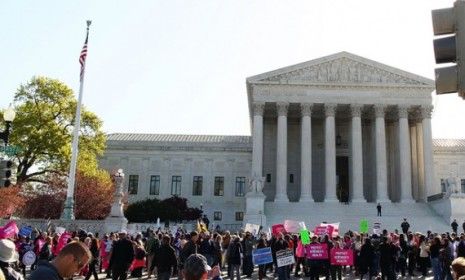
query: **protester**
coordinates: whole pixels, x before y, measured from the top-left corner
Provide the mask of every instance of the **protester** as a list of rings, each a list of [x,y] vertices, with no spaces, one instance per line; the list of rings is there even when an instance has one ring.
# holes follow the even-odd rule
[[[144,269],[146,261],[145,256],[146,256],[146,252],[144,248],[142,247],[142,243],[138,242],[138,238],[136,236],[136,241],[133,242],[134,252],[135,252],[133,261],[130,268],[131,272],[131,277],[140,278],[142,277],[142,270]]]
[[[403,234],[407,234],[409,230],[410,226],[410,224],[408,223],[406,218],[404,218],[402,224],[401,222],[401,226]]]
[[[182,271],[184,266],[184,264],[188,257],[193,254],[197,254],[198,250],[198,246],[197,243],[199,236],[197,232],[196,231],[192,231],[189,236],[190,240],[186,243],[184,245],[181,250],[179,255],[180,259],[179,265],[180,279],[182,279],[183,275]]]
[[[134,258],[134,251],[133,246],[131,241],[127,239],[127,232],[123,230],[119,234],[119,241],[114,242],[111,254],[110,262],[112,274],[112,280],[124,280],[127,278],[127,274],[131,264]]]
[[[376,209],[377,207],[377,216],[382,216],[381,209],[382,211],[382,207],[380,203],[378,203]]]
[[[210,271],[210,276],[212,280],[222,280],[220,273],[219,266],[216,266],[212,269],[207,263],[205,257],[199,254],[193,254],[188,257],[185,262],[183,269],[183,275],[186,280],[204,280],[208,279],[208,275]]]
[[[171,239],[169,235],[164,235],[162,238],[162,243],[158,251],[154,260],[153,265],[157,267],[157,273],[158,280],[169,280],[176,270],[177,266],[177,259],[175,253],[175,249],[170,245]],[[153,268],[149,269],[153,271]]]
[[[99,242],[96,238],[92,238],[91,240],[90,247],[90,251],[92,255],[91,259],[89,263],[89,267],[86,275],[85,280],[88,280],[93,275],[95,280],[98,280],[98,276],[97,269],[99,265],[100,250],[99,249]]]
[[[43,260],[38,263],[37,269],[33,271],[29,279],[30,280],[61,280],[64,278],[71,278],[76,273],[80,271],[88,263],[92,256],[87,246],[81,242],[72,242],[63,247],[63,249],[58,253],[57,257],[50,262]]]
[[[6,239],[2,239],[0,242],[0,271],[2,271],[4,277],[8,280],[22,280],[24,279],[22,274],[14,270],[11,265],[17,261],[19,257],[18,253],[16,250],[16,245],[10,240]]]
[[[452,231],[456,234],[457,234],[458,226],[458,224],[455,218],[451,224]]]
[[[451,266],[453,270],[454,278],[454,280],[464,280],[465,278],[465,258],[461,257],[457,257],[452,263]]]
[[[147,278],[151,277],[152,273],[154,273],[153,269],[155,268],[154,261],[154,257],[156,253],[160,246],[159,242],[158,237],[154,232],[153,230],[149,230],[149,234],[148,232],[149,237],[146,243],[145,244],[145,249],[147,253]]]

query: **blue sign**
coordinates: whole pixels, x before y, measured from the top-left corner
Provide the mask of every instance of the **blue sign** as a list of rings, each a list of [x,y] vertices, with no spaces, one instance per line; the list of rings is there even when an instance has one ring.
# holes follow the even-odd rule
[[[30,236],[30,234],[31,234],[33,230],[32,227],[28,226],[29,227],[22,227],[19,231],[19,235],[26,237]]]
[[[266,248],[264,248],[253,250],[252,254],[253,258],[253,264],[256,265],[262,265],[270,263],[274,262],[273,261],[271,250],[270,246]]]

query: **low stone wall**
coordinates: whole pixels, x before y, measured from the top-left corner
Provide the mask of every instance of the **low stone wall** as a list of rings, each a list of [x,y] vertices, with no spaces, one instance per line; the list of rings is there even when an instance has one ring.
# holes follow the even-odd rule
[[[449,197],[440,199],[429,202],[428,203],[437,213],[443,217],[446,222],[451,223],[453,219],[457,219],[458,223],[461,223],[465,218],[465,194],[453,194]]]
[[[26,226],[30,226],[39,229],[43,231],[49,228],[53,230],[57,227],[62,227],[68,230],[72,231],[76,231],[81,229],[89,232],[103,234],[105,230],[105,220],[73,220],[69,221],[59,220],[32,219],[11,219],[17,222],[19,228]],[[12,220],[0,219],[0,225],[2,226]]]

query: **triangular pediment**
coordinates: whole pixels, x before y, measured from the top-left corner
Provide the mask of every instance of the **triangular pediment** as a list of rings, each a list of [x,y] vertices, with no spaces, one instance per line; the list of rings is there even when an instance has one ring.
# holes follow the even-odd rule
[[[346,52],[339,53],[276,70],[251,77],[247,79],[248,83],[292,84],[306,84],[357,85],[365,86],[369,85],[378,86],[405,86],[434,87],[434,81],[375,61],[371,60]]]

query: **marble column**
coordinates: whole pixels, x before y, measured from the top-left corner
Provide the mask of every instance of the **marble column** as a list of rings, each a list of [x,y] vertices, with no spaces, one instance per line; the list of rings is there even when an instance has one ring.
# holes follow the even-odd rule
[[[337,104],[324,104],[325,118],[325,183],[326,187],[325,198],[325,202],[337,202],[338,200],[336,194],[336,164],[335,129],[335,113]]]
[[[433,106],[427,106],[421,107],[422,121],[423,154],[424,174],[424,182],[425,190],[423,199],[426,201],[427,196],[435,194],[433,185],[434,177],[434,170],[433,149],[432,138],[431,119],[431,115],[433,110]]]
[[[410,125],[410,133],[411,155],[412,177],[412,195],[414,200],[418,200],[419,198],[419,187],[418,180],[419,176],[418,169],[418,159],[417,150],[418,152],[417,143],[417,137],[416,120],[413,120],[411,124]]]
[[[410,138],[410,132],[408,120],[408,114],[409,106],[398,106],[398,115],[399,119],[398,134],[399,160],[400,174],[400,184],[401,202],[414,202],[412,195],[411,170],[411,161]]]
[[[257,178],[260,179],[262,178],[263,162],[263,115],[265,103],[253,103],[253,137],[252,166],[252,170],[251,179]]]
[[[350,107],[352,120],[351,123],[351,137],[350,141],[351,163],[351,170],[350,179],[352,191],[351,200],[353,202],[366,202],[363,193],[363,154],[362,135],[361,116],[361,112],[364,105],[356,104],[351,104]]]
[[[387,170],[386,149],[385,112],[386,106],[382,104],[374,104],[375,116],[375,147],[376,169],[376,184],[377,202],[389,202],[388,190],[387,185]]]
[[[301,124],[301,191],[300,202],[309,202],[313,201],[312,194],[312,137],[311,120],[311,116],[313,104],[305,103],[301,103],[301,113],[302,117]]]
[[[424,176],[425,178],[424,169],[424,159],[423,154],[424,156],[423,145],[423,134],[422,123],[422,119],[420,116],[420,118],[416,124],[416,131],[417,153],[417,157],[418,179],[418,199],[421,200],[426,201],[425,191]]]
[[[288,202],[289,200],[287,196],[287,115],[289,103],[285,102],[278,102],[277,105],[278,120],[277,129],[277,168],[276,191],[275,202]]]

